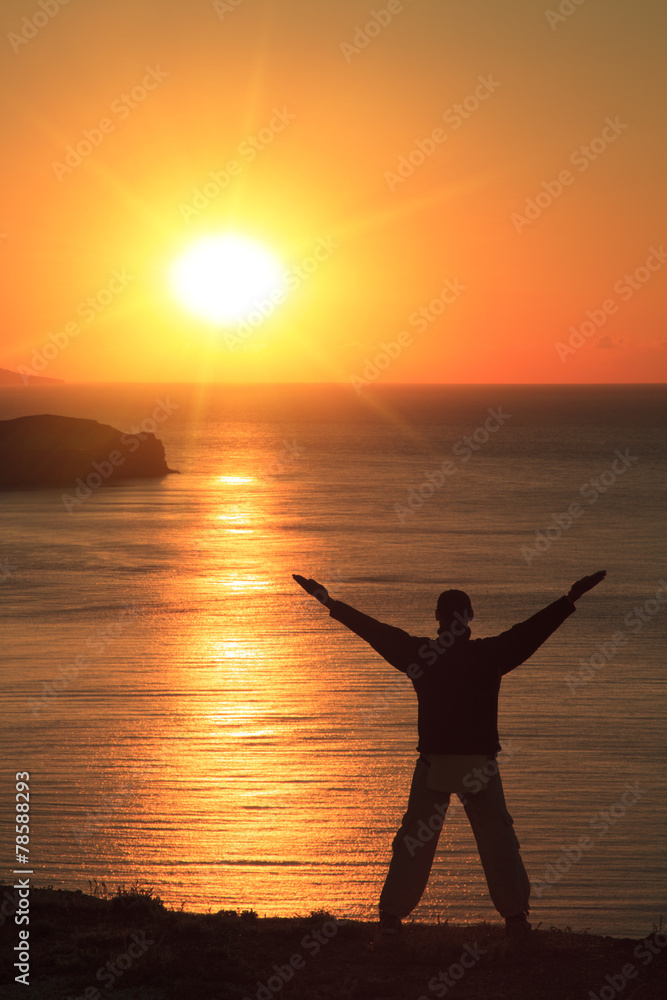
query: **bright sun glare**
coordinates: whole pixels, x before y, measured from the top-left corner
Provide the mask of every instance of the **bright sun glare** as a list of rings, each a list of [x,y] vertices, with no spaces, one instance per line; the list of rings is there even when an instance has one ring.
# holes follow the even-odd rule
[[[173,289],[180,303],[193,313],[209,321],[231,323],[241,320],[260,302],[278,290],[282,291],[282,269],[276,257],[263,245],[243,236],[228,234],[202,238],[188,248],[174,263],[171,273]]]

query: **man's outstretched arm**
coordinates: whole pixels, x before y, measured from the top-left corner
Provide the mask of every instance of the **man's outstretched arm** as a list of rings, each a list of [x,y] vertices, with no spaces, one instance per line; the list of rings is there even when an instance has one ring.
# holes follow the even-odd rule
[[[607,571],[599,571],[574,583],[566,595],[540,611],[528,619],[496,637],[488,640],[489,650],[497,661],[503,675],[527,660],[565,620],[575,609],[575,602],[604,579]]]
[[[406,672],[418,655],[417,650],[424,642],[401,629],[381,622],[340,601],[332,600],[325,587],[312,579],[307,579],[297,574],[292,574],[295,581],[309,594],[314,597],[329,610],[331,616],[370,644],[372,648],[397,669]]]

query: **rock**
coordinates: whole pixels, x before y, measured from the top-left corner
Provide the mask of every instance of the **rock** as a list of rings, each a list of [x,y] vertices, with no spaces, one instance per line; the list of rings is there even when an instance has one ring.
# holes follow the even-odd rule
[[[46,414],[26,416],[0,421],[0,488],[72,486],[79,480],[95,487],[134,478],[161,478],[174,470],[168,469],[162,442],[151,433],[129,434],[91,419]]]

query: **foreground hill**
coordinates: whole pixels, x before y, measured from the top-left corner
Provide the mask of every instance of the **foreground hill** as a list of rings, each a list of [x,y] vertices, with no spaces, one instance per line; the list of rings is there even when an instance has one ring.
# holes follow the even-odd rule
[[[509,943],[500,923],[462,926],[407,924],[399,936],[385,943],[378,939],[377,925],[314,911],[309,917],[259,918],[252,911],[201,914],[169,910],[147,889],[131,889],[107,898],[66,891],[31,889],[29,936],[30,965],[29,988],[16,984],[1,988],[3,997],[29,997],[33,1000],[98,1000],[110,996],[118,1000],[321,1000],[429,1000],[444,996],[459,1000],[592,1000],[663,1000],[665,995],[666,936],[655,929],[642,940],[609,938],[543,927],[533,933],[531,943]],[[0,885],[5,919],[0,965],[1,981],[13,983],[19,927],[12,921],[12,887]]]

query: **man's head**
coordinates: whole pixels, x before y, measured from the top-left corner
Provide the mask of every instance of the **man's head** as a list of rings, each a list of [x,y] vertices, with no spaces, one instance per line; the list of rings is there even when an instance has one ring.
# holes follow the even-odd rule
[[[439,631],[452,630],[452,625],[458,626],[453,630],[455,635],[460,632],[461,625],[466,625],[475,616],[469,596],[463,591],[453,589],[441,592],[437,602],[435,616],[439,623]]]

